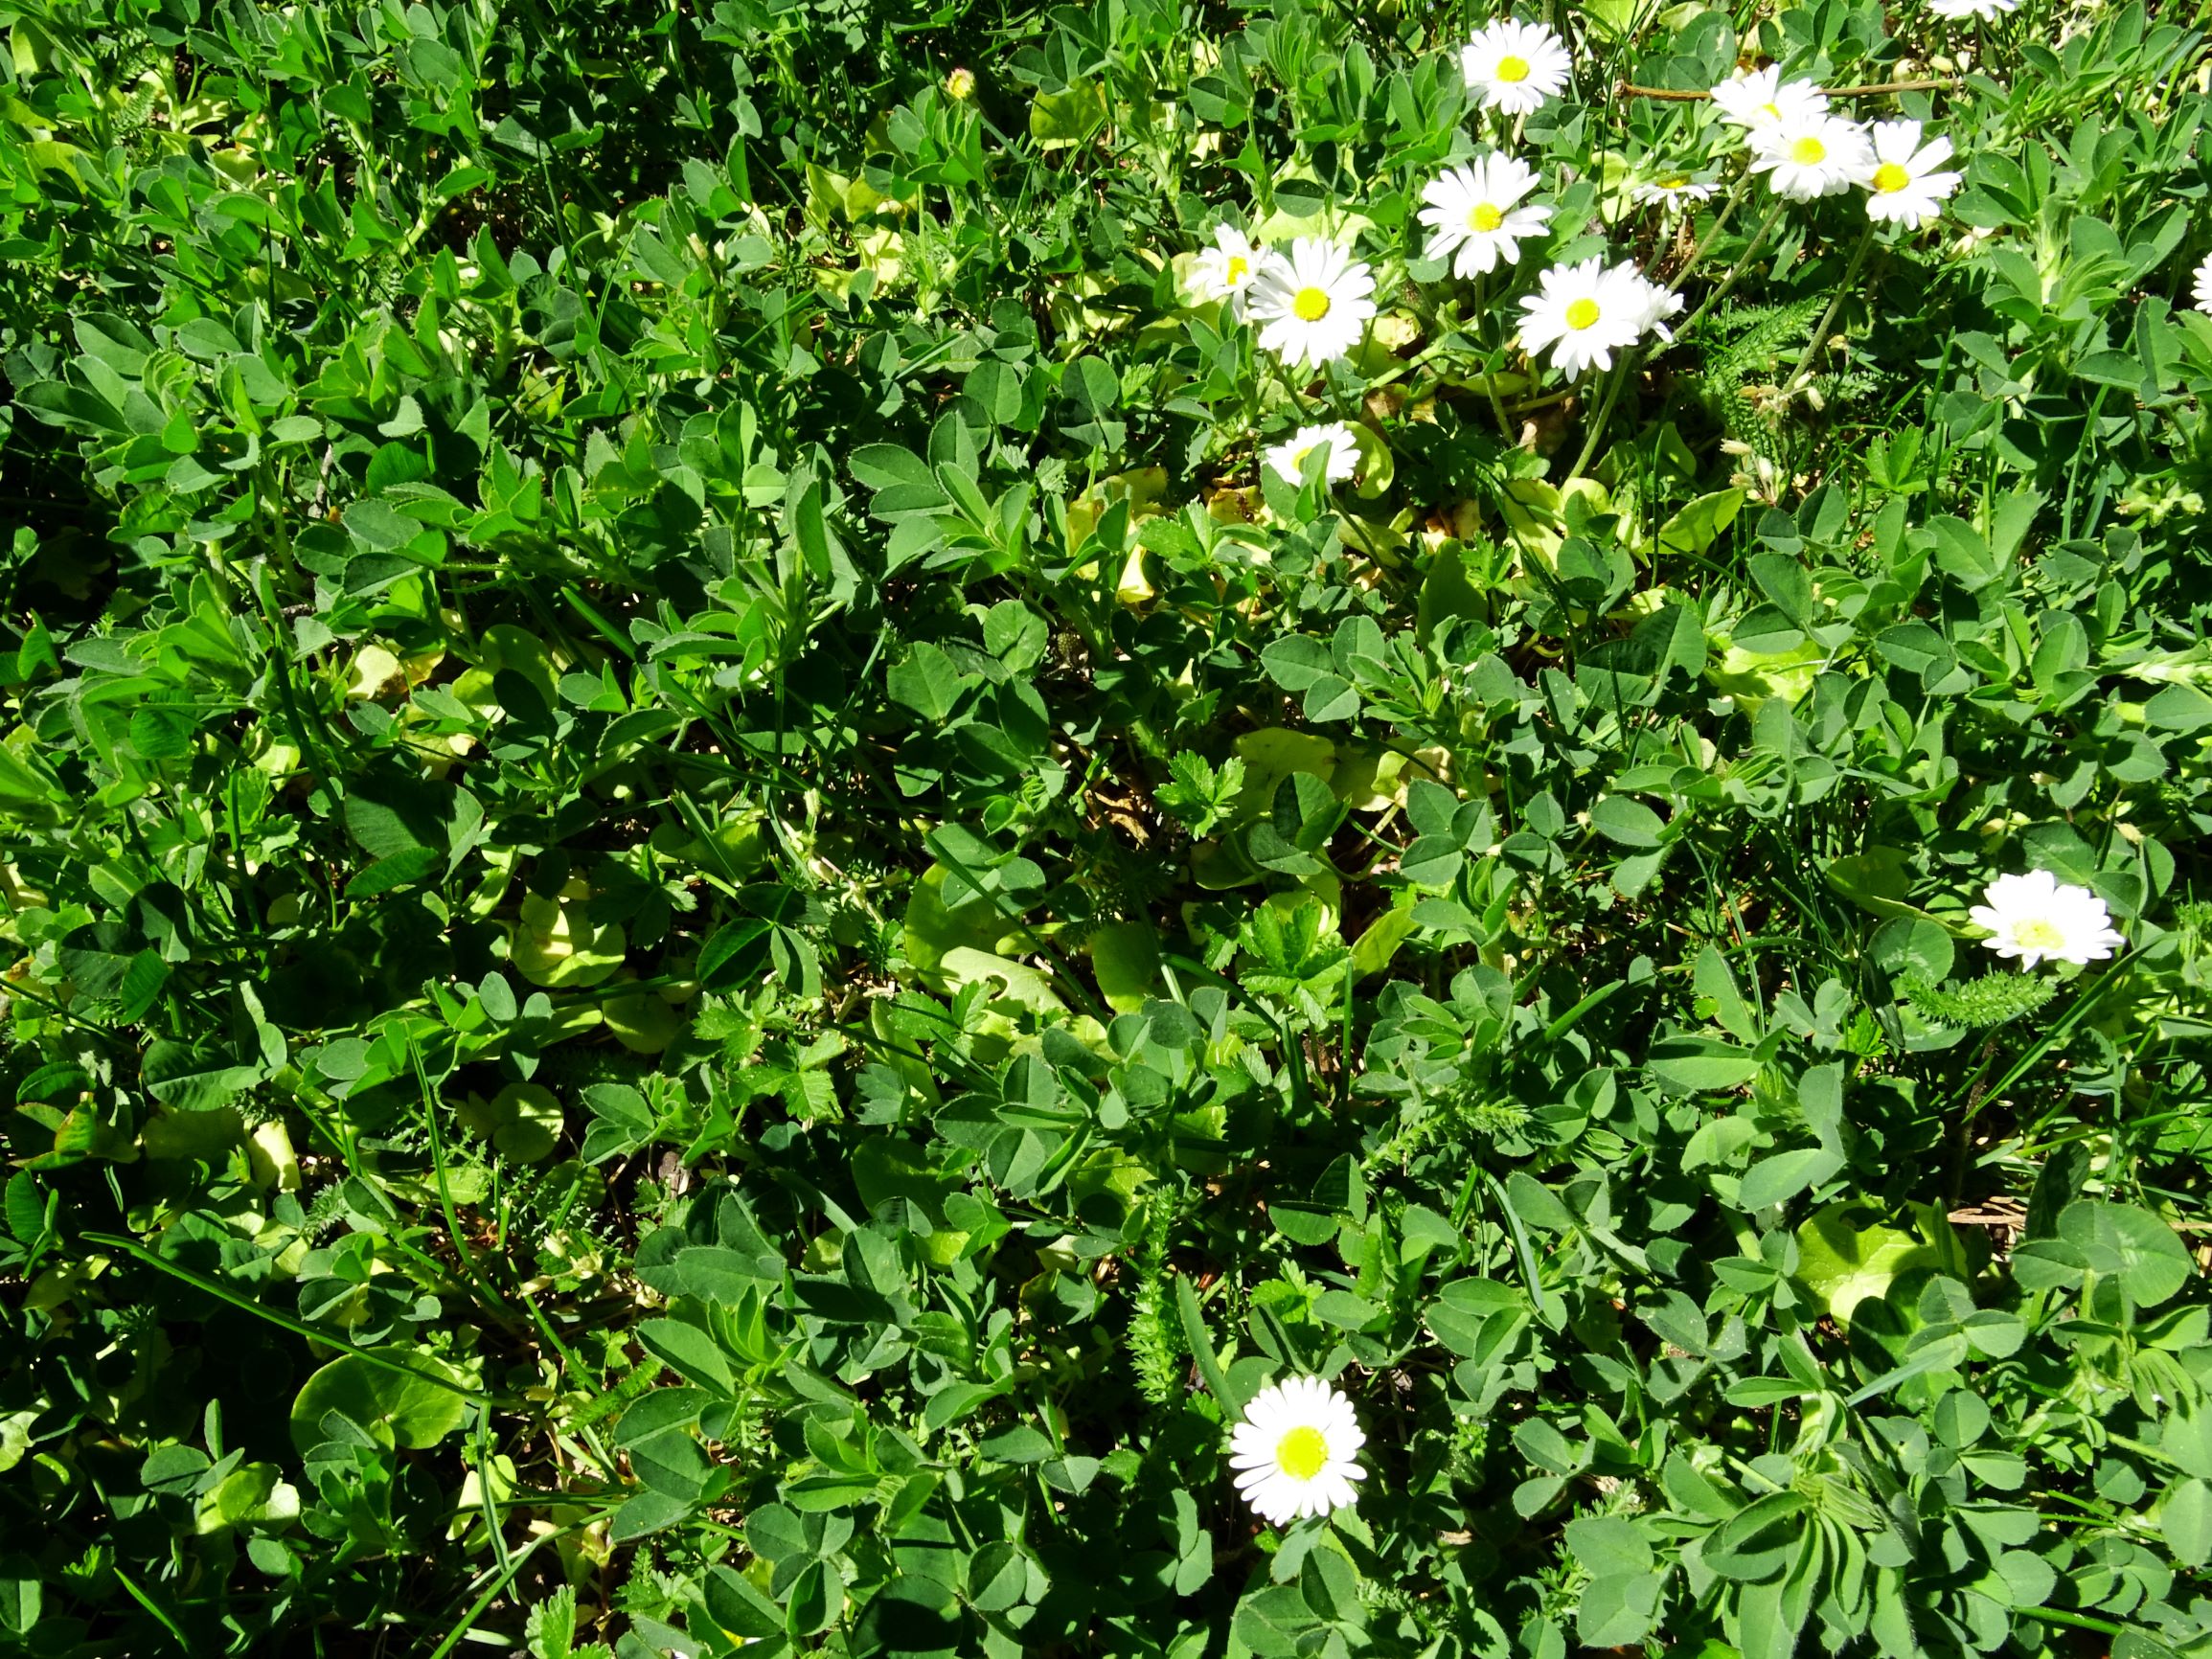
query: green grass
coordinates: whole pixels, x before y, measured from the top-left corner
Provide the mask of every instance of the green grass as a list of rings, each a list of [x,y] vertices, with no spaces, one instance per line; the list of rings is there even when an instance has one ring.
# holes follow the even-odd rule
[[[2162,1659],[2212,1652],[2212,1302],[2205,1294],[2212,582],[2212,327],[2191,286],[2211,247],[2202,7],[2045,3],[1978,21],[1850,4],[1554,8],[1572,79],[1525,118],[1476,108],[1456,57],[1487,8],[765,4],[366,8],[49,0],[11,12],[0,111],[0,959],[8,1171],[0,1233],[0,1651],[41,1655],[759,1654],[1559,1659],[1569,1651]],[[1766,62],[1950,140],[1958,185],[1927,226],[1873,226],[1865,189],[1782,202],[1702,92]],[[1370,268],[1378,315],[1346,356],[1291,368],[1193,269],[1221,223],[1273,245],[1332,237]],[[1326,1377],[1364,1431],[1357,1503],[1274,1527],[1235,1488],[1229,1434],[1264,1386]],[[1539,272],[1595,258],[1680,293],[1679,314],[1574,379],[1516,341]],[[1485,275],[1427,256],[1424,188],[1496,145],[1534,166],[1548,222]],[[2000,960],[1970,914],[1997,877],[2038,869],[2094,896],[2124,943],[2088,964]],[[1345,421],[1355,476],[1266,463],[1299,428]],[[1635,188],[1682,168],[1715,188],[1677,219]]]

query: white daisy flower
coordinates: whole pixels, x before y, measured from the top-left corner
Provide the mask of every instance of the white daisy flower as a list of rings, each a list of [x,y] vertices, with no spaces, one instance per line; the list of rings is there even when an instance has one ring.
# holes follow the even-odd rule
[[[1478,96],[1482,105],[1516,116],[1531,113],[1565,87],[1572,62],[1560,36],[1548,27],[1505,19],[1486,26],[1461,50],[1461,67],[1468,89]]]
[[[1243,1421],[1234,1428],[1229,1446],[1238,1488],[1263,1518],[1277,1526],[1354,1504],[1354,1484],[1367,1473],[1354,1459],[1364,1440],[1348,1398],[1317,1377],[1295,1376],[1261,1391],[1247,1405]]]
[[[1354,477],[1359,454],[1351,428],[1342,420],[1299,428],[1288,441],[1266,447],[1263,460],[1276,474],[1294,487],[1302,484],[1306,462],[1317,449],[1328,452],[1323,477],[1331,484],[1348,482]]]
[[[1991,933],[1983,944],[2004,959],[2018,958],[2023,968],[2032,968],[2046,959],[2080,965],[2108,958],[2126,942],[2112,927],[2106,903],[2084,886],[2058,883],[2049,871],[2036,870],[2021,875],[1998,875],[1985,890],[1986,903],[1970,908],[1969,919]]]
[[[1651,281],[1630,261],[1623,261],[1610,268],[1607,274],[1633,302],[1631,319],[1637,336],[1655,331],[1660,339],[1672,342],[1673,334],[1665,323],[1683,309],[1685,302],[1679,293]]]
[[[1243,318],[1246,296],[1252,283],[1273,256],[1229,224],[1221,224],[1214,232],[1215,246],[1201,250],[1192,267],[1194,288],[1205,299],[1229,302],[1236,315]]]
[[[1260,324],[1260,344],[1290,364],[1316,368],[1346,355],[1359,341],[1367,321],[1376,314],[1371,268],[1328,239],[1301,238],[1294,241],[1288,258],[1278,255],[1266,260],[1244,296],[1249,315]]]
[[[1659,174],[1637,184],[1631,199],[1639,206],[1660,206],[1670,215],[1680,214],[1689,203],[1707,201],[1714,193],[1714,187],[1685,173],[1675,172]]]
[[[1572,266],[1556,265],[1540,273],[1539,293],[1520,299],[1519,342],[1532,356],[1550,348],[1552,367],[1571,378],[1590,367],[1610,370],[1613,351],[1630,346],[1639,338],[1653,302],[1639,287],[1643,280],[1625,264],[1606,270],[1597,257]]]
[[[1837,116],[1823,114],[1792,119],[1752,134],[1752,171],[1766,171],[1775,194],[1795,200],[1808,200],[1870,184],[1875,168],[1873,146],[1863,126]]]
[[[1951,20],[1973,18],[1990,20],[2018,9],[2021,0],[1929,0],[1929,9],[1935,15]]]
[[[1919,227],[1940,217],[1942,202],[1958,189],[1962,175],[1957,171],[1938,170],[1953,154],[1950,140],[1938,136],[1922,145],[1922,125],[1912,119],[1874,124],[1870,132],[1876,165],[1869,180],[1868,214],[1874,219]]]
[[[1432,261],[1451,257],[1453,273],[1464,279],[1517,261],[1521,239],[1542,234],[1553,211],[1544,205],[1518,205],[1539,181],[1537,171],[1519,159],[1486,151],[1471,164],[1451,168],[1424,188],[1420,219],[1432,230],[1424,257]]]
[[[2193,282],[2193,298],[2196,308],[2212,314],[2212,256],[2208,256],[2195,270]]]
[[[1722,120],[1754,135],[1791,120],[1803,120],[1828,113],[1828,95],[1812,81],[1801,80],[1783,82],[1778,64],[1756,71],[1739,73],[1710,89],[1710,95]]]

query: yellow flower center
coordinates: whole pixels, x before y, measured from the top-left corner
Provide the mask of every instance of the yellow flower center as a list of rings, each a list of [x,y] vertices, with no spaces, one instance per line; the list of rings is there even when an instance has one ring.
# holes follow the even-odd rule
[[[2050,921],[2041,919],[2032,919],[2016,923],[2013,932],[2014,942],[2022,948],[2041,953],[2055,952],[2065,943],[2065,935],[2062,929]]]
[[[1884,193],[1894,193],[1903,190],[1911,182],[1910,175],[1904,168],[1895,163],[1885,163],[1878,168],[1874,175],[1874,185],[1877,192]]]
[[[1293,470],[1303,474],[1306,462],[1310,456],[1313,454],[1318,445],[1311,444],[1294,449],[1290,458]]]
[[[1809,135],[1798,138],[1792,144],[1790,150],[1790,161],[1799,166],[1816,166],[1825,159],[1827,153],[1826,145],[1816,137]]]
[[[1283,1473],[1299,1482],[1311,1481],[1325,1467],[1329,1460],[1328,1443],[1321,1431],[1309,1425],[1299,1425],[1288,1430],[1278,1442],[1275,1454],[1276,1464]]]
[[[1504,215],[1494,204],[1483,202],[1475,205],[1470,212],[1468,221],[1471,229],[1478,233],[1495,232],[1502,224]]]
[[[1584,296],[1571,302],[1565,309],[1565,319],[1569,326],[1578,330],[1586,330],[1598,321],[1601,313],[1599,304],[1592,299]]]
[[[1657,180],[1657,188],[1664,191],[1675,192],[1686,188],[1690,181],[1686,176],[1673,175]]]
[[[1769,102],[1759,106],[1759,113],[1772,121],[1781,121],[1783,114],[1777,102]]]
[[[1511,83],[1517,83],[1527,80],[1531,72],[1531,64],[1524,58],[1516,55],[1507,55],[1498,61],[1494,75],[1498,80]]]
[[[1292,307],[1293,314],[1301,321],[1311,323],[1326,318],[1332,307],[1332,299],[1321,287],[1310,285],[1300,289],[1294,297]]]
[[[1231,255],[1226,261],[1225,271],[1227,284],[1232,286],[1243,281],[1249,269],[1249,262],[1243,256]]]

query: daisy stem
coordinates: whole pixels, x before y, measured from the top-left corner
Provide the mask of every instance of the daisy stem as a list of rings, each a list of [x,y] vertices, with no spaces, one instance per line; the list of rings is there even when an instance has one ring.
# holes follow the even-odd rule
[[[1262,422],[1262,401],[1264,391],[1264,376],[1257,371],[1243,379],[1246,434],[1257,440]]]
[[[1287,394],[1299,420],[1304,422],[1311,412],[1298,385],[1292,380],[1287,360],[1277,359],[1274,364],[1276,375]]]
[[[1348,424],[1357,424],[1365,409],[1365,394],[1364,387],[1349,405],[1344,395],[1332,377],[1325,382],[1328,400],[1338,420]]]
[[[1698,270],[1724,230],[1748,191],[1753,175],[1747,172],[1740,176],[1721,207],[1711,227],[1697,244],[1682,268],[1671,278],[1672,285],[1679,288]]]
[[[1581,452],[1565,482],[1571,482],[1582,475],[1593,457],[1620,394],[1630,374],[1633,360],[1630,353],[1624,352],[1621,364],[1608,377],[1608,383]]]
[[[1495,375],[1486,371],[1484,377],[1484,385],[1489,400],[1498,423],[1502,438],[1509,447],[1514,446],[1517,441],[1496,388]]]
[[[1806,349],[1788,380],[1784,382],[1786,390],[1793,395],[1802,385],[1810,383],[1811,372],[1831,326],[1874,244],[1876,232],[1876,224],[1870,219],[1866,230],[1854,251],[1841,281],[1813,331]]]
[[[1698,323],[1727,295],[1780,217],[1787,204],[1785,199],[1778,197],[1766,218],[1758,227],[1746,246],[1722,281],[1675,333],[1677,340],[1686,338]]]
[[[1494,373],[1486,365],[1484,375],[1484,389],[1498,424],[1502,440],[1511,448],[1516,443],[1514,429],[1507,416],[1497,391]],[[1474,305],[1477,315],[1485,315],[1488,311],[1488,284],[1486,276],[1478,275],[1474,281]]]
[[[1448,353],[1453,344],[1453,331],[1448,331],[1444,337],[1438,339],[1415,356],[1396,364],[1367,383],[1370,392],[1391,385],[1438,357]]]

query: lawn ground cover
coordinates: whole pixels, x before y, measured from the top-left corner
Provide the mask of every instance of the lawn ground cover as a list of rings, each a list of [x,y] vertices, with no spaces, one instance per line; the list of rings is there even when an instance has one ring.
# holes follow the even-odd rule
[[[2205,6],[2098,0],[1527,4],[534,0],[32,0],[0,9],[0,1652],[38,1655],[1306,1659],[1560,1659],[1587,1648],[1701,1659],[2203,1659],[2212,1653],[2212,218]]]

